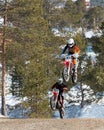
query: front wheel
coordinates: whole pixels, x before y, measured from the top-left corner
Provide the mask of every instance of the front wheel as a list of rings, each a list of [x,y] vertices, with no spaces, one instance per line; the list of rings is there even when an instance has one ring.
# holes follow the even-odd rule
[[[62,76],[66,83],[67,82],[68,82],[70,78],[70,68],[64,67],[62,72]]]
[[[54,96],[53,95],[50,99],[50,106],[52,110],[56,110],[56,100],[54,100]]]

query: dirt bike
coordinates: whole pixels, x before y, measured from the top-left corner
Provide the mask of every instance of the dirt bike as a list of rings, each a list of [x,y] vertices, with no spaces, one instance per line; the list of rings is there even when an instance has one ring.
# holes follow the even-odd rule
[[[72,61],[73,55],[63,55],[62,57],[64,58],[63,65],[64,65],[62,73],[62,76],[66,83],[67,82],[68,82],[71,76],[71,78],[73,83],[76,83],[77,81],[77,73],[75,71],[74,65]]]
[[[58,89],[54,89],[51,91],[50,102],[50,106],[52,110],[58,110],[59,112],[60,118],[64,118],[65,114],[65,110],[63,106],[62,105],[62,98],[59,94],[59,90]],[[60,96],[60,100],[58,100],[58,96]]]

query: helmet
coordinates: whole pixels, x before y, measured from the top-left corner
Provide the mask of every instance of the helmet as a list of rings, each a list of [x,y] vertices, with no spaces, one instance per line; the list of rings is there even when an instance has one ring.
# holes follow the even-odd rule
[[[58,81],[59,84],[62,84],[63,82],[63,78],[59,78]]]
[[[73,47],[75,44],[74,40],[75,39],[71,38],[67,41],[69,46],[69,47]]]

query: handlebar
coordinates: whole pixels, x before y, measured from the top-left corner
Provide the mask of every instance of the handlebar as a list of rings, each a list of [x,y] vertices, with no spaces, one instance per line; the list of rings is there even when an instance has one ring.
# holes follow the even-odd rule
[[[66,59],[66,60],[74,58],[78,58],[79,56],[79,54],[75,53],[77,54],[69,54],[71,55],[65,54],[57,55],[56,58],[59,59]]]
[[[67,59],[65,60],[72,59],[73,58],[73,54],[71,55],[66,54],[62,54],[60,57],[62,58],[60,59]]]

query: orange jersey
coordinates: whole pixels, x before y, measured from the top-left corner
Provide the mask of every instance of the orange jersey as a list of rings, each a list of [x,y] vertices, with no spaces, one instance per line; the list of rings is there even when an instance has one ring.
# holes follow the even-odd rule
[[[68,48],[70,53],[71,51],[73,54],[78,53],[79,55],[80,51],[80,50],[78,46],[76,44],[74,47],[70,48]]]
[[[79,55],[80,51],[80,48],[76,45],[72,46],[74,47],[70,47],[69,48],[68,43],[63,50],[62,54],[64,54],[67,49],[68,49],[68,54],[73,54],[78,53]]]

